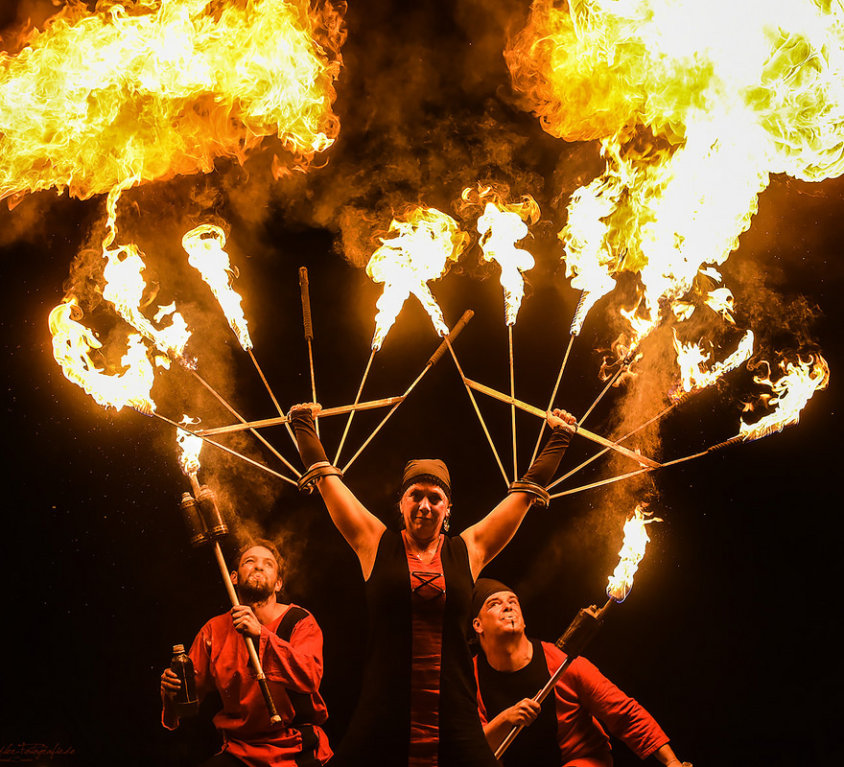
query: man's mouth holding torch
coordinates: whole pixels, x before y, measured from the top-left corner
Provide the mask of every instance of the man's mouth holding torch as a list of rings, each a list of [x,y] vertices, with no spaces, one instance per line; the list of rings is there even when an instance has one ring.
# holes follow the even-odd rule
[[[488,611],[493,617],[502,633],[515,633],[523,631],[525,626],[518,597],[513,592],[503,592],[494,595],[488,600],[486,606]]]

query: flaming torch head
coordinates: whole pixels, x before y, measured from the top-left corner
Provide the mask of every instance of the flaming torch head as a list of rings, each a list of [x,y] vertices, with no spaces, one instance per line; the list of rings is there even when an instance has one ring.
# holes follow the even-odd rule
[[[189,477],[196,475],[201,468],[199,460],[199,456],[203,445],[203,440],[199,437],[184,429],[178,428],[176,437],[179,450],[179,461],[181,469],[185,475]],[[198,424],[199,420],[193,419],[184,414],[181,423],[186,426]]]
[[[523,272],[532,269],[535,264],[533,257],[528,251],[516,247],[516,243],[524,239],[528,234],[527,220],[532,222],[539,218],[539,208],[534,199],[527,195],[522,203],[508,205],[497,199],[487,202],[477,224],[484,261],[496,261],[501,267],[500,283],[504,289],[505,307],[505,318],[507,326],[515,324],[524,294],[524,285]],[[472,190],[464,190],[463,198]]]
[[[109,374],[95,364],[90,354],[102,346],[92,331],[73,318],[74,312],[82,315],[74,299],[61,303],[51,311],[49,318],[54,357],[69,380],[83,388],[98,404],[118,410],[125,406],[130,406],[142,412],[149,413],[155,410],[155,404],[151,398],[151,390],[154,379],[154,368],[148,357],[147,348],[138,334],[131,334],[128,338],[128,349],[120,361],[124,369],[121,373]]]
[[[218,226],[205,224],[196,227],[185,234],[182,240],[182,246],[188,254],[190,265],[197,269],[216,297],[230,325],[245,352],[253,348],[244,314],[241,305],[242,298],[231,286],[232,269],[228,255],[224,249],[226,238],[224,231]]]
[[[456,261],[469,240],[451,217],[434,208],[417,207],[390,223],[389,233],[394,236],[381,239],[382,244],[372,255],[366,267],[367,275],[375,282],[385,283],[384,291],[377,303],[376,327],[372,343],[373,352],[380,348],[404,303],[411,293],[417,297],[429,315],[438,334],[444,337],[448,332],[441,310],[426,283],[444,276],[451,262]]]
[[[662,520],[658,518],[647,516],[641,505],[636,507],[632,516],[624,525],[624,540],[622,548],[619,553],[620,560],[614,572],[609,578],[606,595],[616,602],[624,601],[632,588],[633,578],[644,555],[646,546],[649,540],[645,525]]]
[[[769,405],[776,407],[773,411],[752,425],[741,421],[740,434],[745,441],[751,441],[771,434],[798,422],[800,413],[817,390],[825,388],[828,384],[830,373],[828,363],[821,355],[810,356],[807,360],[800,359],[795,363],[783,361],[780,366],[784,373],[778,380],[772,382],[769,375],[764,377],[758,376],[754,379],[757,383],[769,386],[773,393],[766,398]]]

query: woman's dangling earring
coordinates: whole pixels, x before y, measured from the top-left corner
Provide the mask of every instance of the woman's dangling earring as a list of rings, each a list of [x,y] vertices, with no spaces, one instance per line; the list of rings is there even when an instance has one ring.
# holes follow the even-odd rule
[[[450,523],[450,514],[447,514],[444,519],[442,527],[444,533],[449,531]]]

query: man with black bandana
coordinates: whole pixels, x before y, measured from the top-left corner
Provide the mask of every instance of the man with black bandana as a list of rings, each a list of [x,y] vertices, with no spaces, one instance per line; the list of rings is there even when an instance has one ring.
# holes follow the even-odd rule
[[[496,750],[512,728],[518,725],[525,727],[501,758],[505,767],[612,767],[610,740],[601,722],[609,732],[623,740],[642,760],[653,754],[666,767],[681,767],[664,732],[649,713],[602,675],[594,665],[581,656],[574,660],[541,705],[532,699],[567,657],[553,644],[527,638],[518,597],[508,586],[493,579],[482,578],[477,581],[473,594],[473,628],[480,642],[481,651],[475,659],[480,716],[490,748]]]

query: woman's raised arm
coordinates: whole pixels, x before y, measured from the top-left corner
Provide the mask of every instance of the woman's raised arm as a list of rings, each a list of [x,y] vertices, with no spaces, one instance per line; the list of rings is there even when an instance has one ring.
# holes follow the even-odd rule
[[[360,562],[365,580],[371,573],[380,539],[386,526],[360,502],[342,480],[340,472],[330,464],[314,427],[313,414],[321,408],[315,403],[293,405],[290,411],[290,422],[295,433],[300,453],[306,471],[299,485],[315,483],[336,527],[355,552]]]
[[[547,420],[552,429],[551,435],[543,449],[521,480],[513,483],[507,496],[485,517],[461,533],[467,547],[472,575],[476,579],[482,570],[509,542],[519,527],[532,503],[539,500],[547,505],[548,495],[545,487],[551,480],[575,430],[575,417],[563,410],[556,409],[547,415]]]

